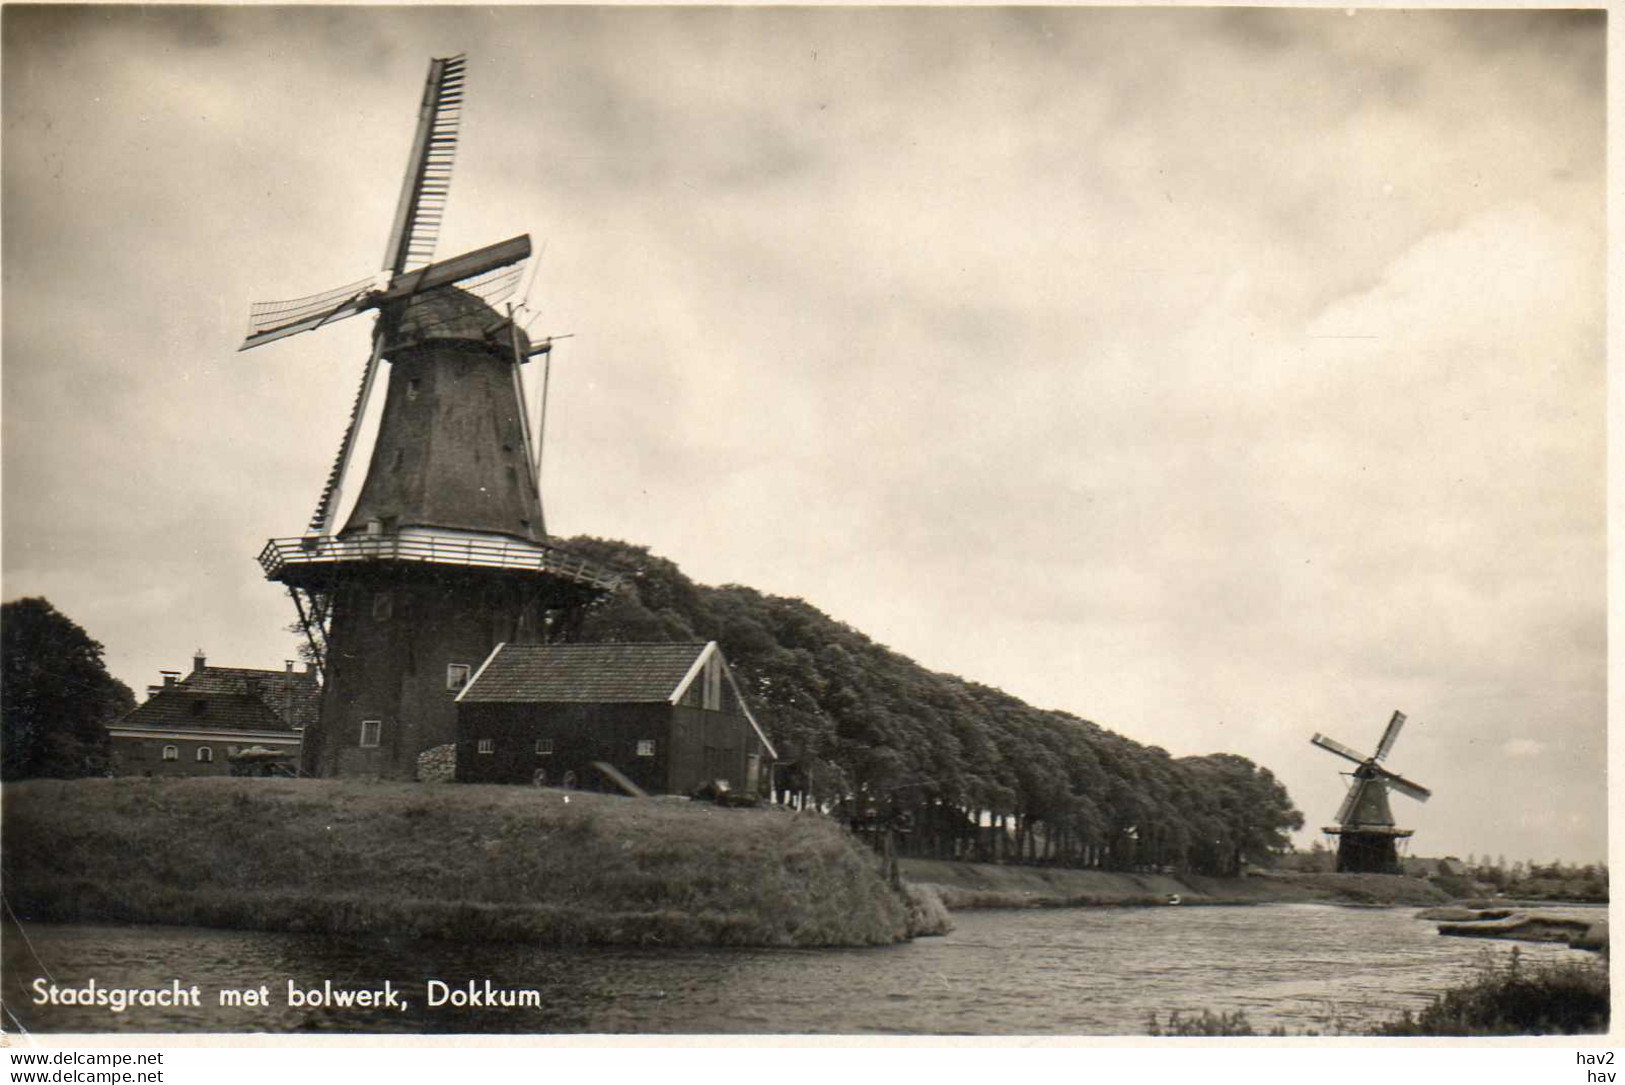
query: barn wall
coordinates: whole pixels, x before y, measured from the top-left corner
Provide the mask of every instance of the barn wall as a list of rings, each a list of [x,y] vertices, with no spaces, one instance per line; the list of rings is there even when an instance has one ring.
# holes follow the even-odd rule
[[[598,775],[590,768],[592,761],[607,761],[649,793],[669,793],[668,779],[671,749],[671,706],[664,704],[597,705],[585,704],[472,704],[459,705],[456,774],[458,782],[530,784],[537,769],[546,770],[548,785],[559,785],[567,771],[574,771],[584,784]],[[654,757],[637,756],[639,740],[655,740]],[[535,752],[538,738],[552,738],[554,752],[545,755]],[[477,749],[481,738],[493,740],[494,752],[482,755]]]
[[[768,765],[765,749],[745,716],[694,708],[684,703],[673,708],[673,743],[672,790],[677,793],[688,793],[701,784],[712,779],[725,779],[735,792],[750,790],[752,755],[757,759],[756,792],[764,791]]]

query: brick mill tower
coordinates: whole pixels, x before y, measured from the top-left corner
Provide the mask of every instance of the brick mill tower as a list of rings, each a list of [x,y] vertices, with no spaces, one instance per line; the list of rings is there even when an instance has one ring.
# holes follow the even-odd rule
[[[304,735],[303,771],[315,775],[362,775],[411,780],[421,752],[455,740],[455,696],[498,643],[569,639],[586,606],[613,588],[614,577],[548,543],[538,484],[539,460],[525,405],[522,367],[552,344],[533,345],[512,315],[494,308],[513,292],[531,245],[526,235],[437,263],[431,260],[449,186],[463,96],[465,61],[455,57],[431,61],[415,138],[380,281],[369,279],[304,299],[254,305],[243,350],[373,309],[378,313],[371,351],[335,464],[304,536],[270,539],[259,558],[267,578],[287,587],[325,682],[319,724]],[[381,362],[390,366],[371,460],[351,512],[334,531],[346,475]]]

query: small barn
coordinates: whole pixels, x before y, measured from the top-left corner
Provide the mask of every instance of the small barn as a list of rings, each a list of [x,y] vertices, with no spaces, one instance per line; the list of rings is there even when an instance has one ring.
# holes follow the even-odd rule
[[[498,645],[457,698],[456,780],[463,782],[608,787],[620,777],[649,794],[687,794],[711,780],[724,780],[735,793],[768,795],[775,751],[746,704],[717,643],[683,643]]]

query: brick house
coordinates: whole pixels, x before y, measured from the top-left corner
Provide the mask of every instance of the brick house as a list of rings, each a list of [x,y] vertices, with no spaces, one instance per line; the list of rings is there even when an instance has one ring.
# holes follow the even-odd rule
[[[164,672],[164,684],[148,687],[148,699],[108,729],[111,739],[111,763],[113,775],[178,776],[231,775],[231,758],[253,746],[289,755],[289,765],[297,765],[304,728],[315,721],[320,706],[321,686],[309,664],[297,671],[291,661],[281,670],[209,666],[201,650],[190,673]]]

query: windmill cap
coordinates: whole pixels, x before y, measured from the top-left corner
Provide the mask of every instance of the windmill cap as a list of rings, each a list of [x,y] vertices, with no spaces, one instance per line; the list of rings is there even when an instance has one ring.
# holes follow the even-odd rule
[[[427,341],[455,341],[472,342],[494,348],[506,356],[513,350],[508,331],[508,319],[474,294],[453,286],[444,286],[416,295],[409,300],[395,332],[397,348]],[[527,357],[531,348],[529,338],[521,327],[518,331],[520,358]]]

